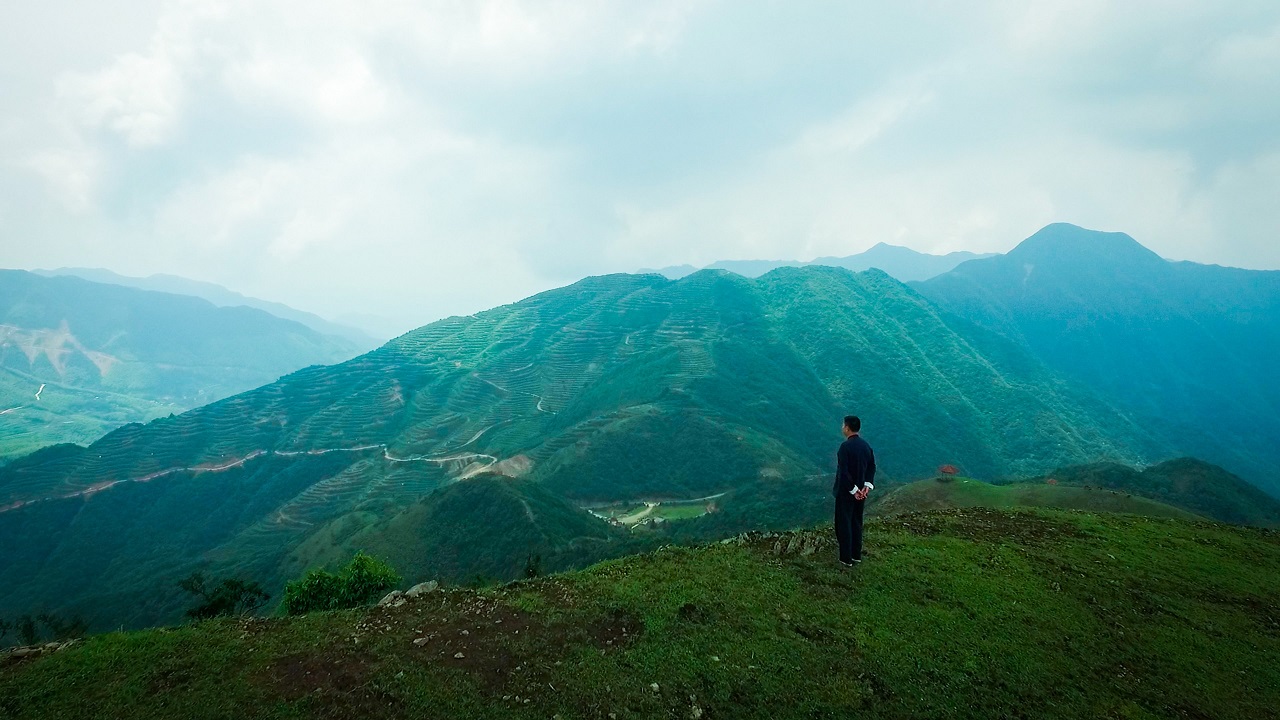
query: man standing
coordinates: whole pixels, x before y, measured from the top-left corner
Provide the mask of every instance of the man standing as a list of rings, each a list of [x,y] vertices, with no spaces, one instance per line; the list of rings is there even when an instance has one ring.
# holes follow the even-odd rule
[[[860,437],[861,421],[857,416],[845,416],[842,431],[845,438],[837,453],[837,469],[833,490],[835,497],[835,529],[839,546],[839,560],[843,567],[850,567],[861,562],[863,531],[863,518],[866,498],[872,489],[876,466],[873,451],[867,442]]]

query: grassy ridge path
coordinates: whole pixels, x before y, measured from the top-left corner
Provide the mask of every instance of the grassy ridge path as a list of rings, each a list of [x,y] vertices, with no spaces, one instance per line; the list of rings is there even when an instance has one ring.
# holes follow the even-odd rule
[[[187,627],[98,636],[58,653],[31,660],[0,662],[0,717],[263,718],[333,717],[576,718],[974,717],[1274,718],[1280,697],[1280,536],[1273,532],[1181,520],[1057,511],[1016,511],[969,508],[881,519],[868,523],[869,560],[850,573],[835,569],[827,532],[755,537],[690,550],[674,548],[604,563],[582,571],[480,591],[452,590],[428,594],[397,608],[374,608],[289,619],[215,621]]]

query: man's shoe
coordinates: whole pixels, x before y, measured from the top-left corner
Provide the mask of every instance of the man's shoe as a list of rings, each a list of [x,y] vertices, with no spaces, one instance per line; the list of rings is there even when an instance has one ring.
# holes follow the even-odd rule
[[[843,569],[848,569],[854,567],[854,562],[848,562],[841,560],[840,563]]]

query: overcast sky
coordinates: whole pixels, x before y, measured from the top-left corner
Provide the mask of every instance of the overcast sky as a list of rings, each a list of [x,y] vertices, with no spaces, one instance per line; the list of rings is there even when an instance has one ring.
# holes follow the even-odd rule
[[[1005,251],[1049,221],[1124,231],[1168,258],[1280,269],[1280,2],[1217,2],[692,2],[206,0],[42,0],[0,10],[0,267],[95,266],[137,276],[163,272],[200,279],[332,317],[372,313],[404,330],[450,314],[465,314],[598,273],[714,260],[849,255],[882,241],[926,251]]]

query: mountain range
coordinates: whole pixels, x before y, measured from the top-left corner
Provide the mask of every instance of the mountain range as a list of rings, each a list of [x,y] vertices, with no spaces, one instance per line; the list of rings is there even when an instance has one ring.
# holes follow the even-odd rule
[[[347,339],[319,333],[309,327],[246,306],[218,307],[202,299],[87,281],[77,277],[45,277],[16,269],[0,271],[0,438],[0,457],[13,457],[59,441],[87,443],[128,422],[142,422],[216,400],[262,384],[307,365],[337,362],[359,353],[359,346]]]
[[[94,282],[178,295],[184,295],[203,299],[219,307],[245,306],[261,310],[280,318],[300,323],[321,334],[343,338],[351,343],[362,352],[372,349],[387,338],[373,338],[363,329],[328,320],[312,313],[296,309],[282,303],[268,301],[244,295],[214,283],[204,282],[169,274],[155,274],[145,277],[125,276],[103,268],[76,268],[65,267],[52,270],[33,270],[35,274],[47,277],[73,276]]]
[[[1116,343],[1111,324],[1127,317],[1138,343],[1186,348],[1161,334],[1183,332],[1206,304],[1225,303],[1235,282],[1243,310],[1214,328],[1241,392],[1272,378],[1249,354],[1268,349],[1270,276],[1156,261],[1126,237],[1052,225],[1006,256],[972,260],[937,279],[909,287],[883,272],[816,266],[778,268],[758,278],[706,269],[674,281],[652,274],[595,277],[486,312],[434,322],[347,362],[301,370],[261,387],[175,416],[123,427],[88,446],[52,446],[0,468],[0,544],[13,550],[0,558],[0,615],[42,606],[91,618],[100,625],[146,625],[180,616],[183,598],[173,583],[193,570],[258,579],[274,591],[309,567],[340,562],[358,549],[394,558],[420,575],[460,580],[477,574],[513,578],[533,553],[557,570],[671,541],[811,524],[826,516],[840,418],[850,410],[864,416],[886,489],[954,464],[973,477],[1008,481],[1100,461],[1136,466],[1210,449],[1228,469],[1275,493],[1242,459],[1259,448],[1252,438],[1219,433],[1215,445],[1186,443],[1178,387],[1215,387],[1210,365],[1174,357],[1162,371],[1187,377],[1138,403],[1123,388],[1070,368],[1045,339],[1056,331]],[[703,515],[624,530],[587,511],[601,506],[647,508],[678,499]],[[1266,408],[1252,398],[1220,410],[1241,426]],[[1149,318],[1140,312],[1153,294],[1161,303]],[[1158,274],[1169,268],[1189,280],[1174,284]],[[1129,350],[1106,350],[1115,363]]]
[[[845,257],[826,256],[807,262],[779,260],[740,260],[718,261],[702,269],[718,269],[725,270],[750,278],[755,278],[782,267],[795,267],[818,266],[837,267],[859,272],[876,268],[903,282],[925,280],[950,271],[960,264],[969,260],[991,257],[991,254],[980,254],[963,251],[940,255],[921,253],[909,248],[879,243],[866,251]],[[645,269],[638,272],[659,274],[672,279],[679,279],[699,270],[691,265],[679,265],[654,270]]]
[[[1280,273],[1166,261],[1124,233],[1103,233],[1055,223],[1032,236],[1006,255],[962,264],[951,272],[913,286],[940,308],[1019,343],[1058,375],[1088,389],[1172,444],[1176,454],[1202,458],[1236,472],[1274,494],[1280,494],[1274,470],[1280,463],[1280,383],[1276,383],[1276,358],[1280,356]]]

